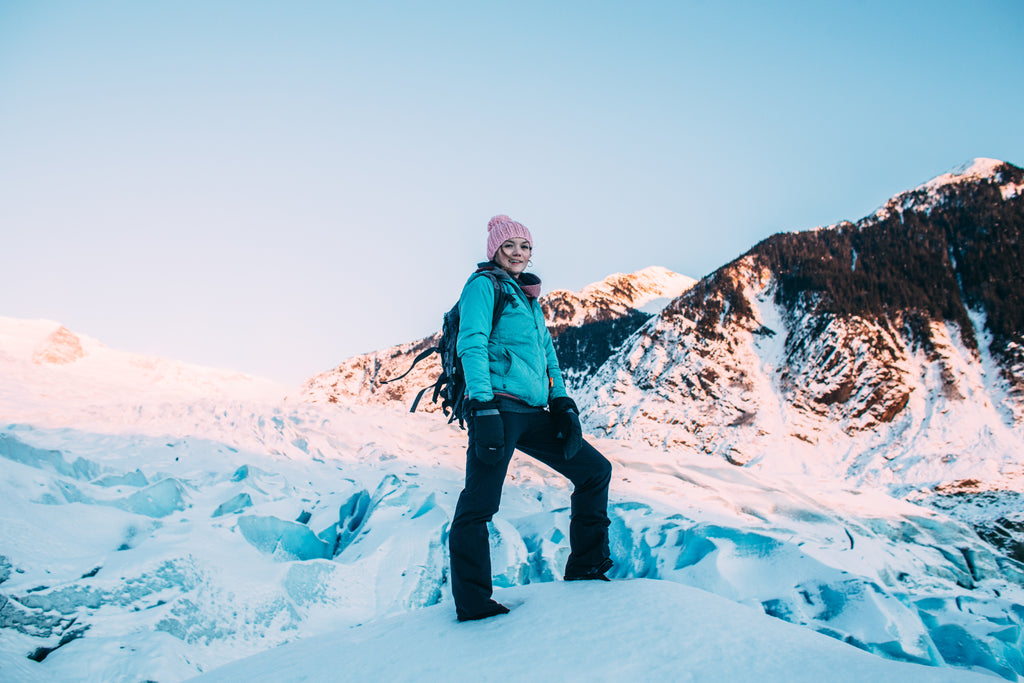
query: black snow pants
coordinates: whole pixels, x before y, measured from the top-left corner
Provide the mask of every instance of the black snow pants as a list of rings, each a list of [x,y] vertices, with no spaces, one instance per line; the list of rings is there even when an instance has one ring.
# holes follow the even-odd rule
[[[538,410],[533,412],[501,412],[506,440],[503,458],[491,466],[476,458],[473,419],[468,420],[468,442],[465,487],[459,498],[449,534],[452,591],[458,616],[462,619],[483,613],[493,607],[491,565],[487,524],[499,508],[502,487],[513,453],[517,449],[535,458],[570,480],[573,485],[569,536],[570,551],[565,574],[586,574],[588,570],[604,571],[610,566],[609,557],[607,502],[611,475],[611,463],[586,441],[572,460],[565,460],[561,440],[556,438],[557,430],[550,412]]]

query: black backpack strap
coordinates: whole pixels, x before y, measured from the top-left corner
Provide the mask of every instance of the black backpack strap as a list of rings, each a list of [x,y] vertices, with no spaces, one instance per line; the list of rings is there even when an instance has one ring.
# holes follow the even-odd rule
[[[442,397],[441,405],[443,413],[449,417],[448,423],[458,420],[460,427],[464,429],[465,395],[452,396],[453,382],[462,381],[455,378],[461,377],[461,365],[459,359],[455,357],[454,338],[449,338],[449,347],[443,352],[440,345],[426,349],[415,358],[406,372],[389,380],[381,380],[379,384],[385,384],[399,380],[407,376],[417,364],[436,351],[442,355],[442,373],[434,383],[423,388],[417,393],[410,409],[411,414],[415,412],[421,399],[428,390],[433,389],[432,402],[436,403]],[[517,306],[516,296],[503,285],[501,276],[489,270],[478,270],[477,274],[486,276],[490,279],[494,288],[494,308],[492,316],[492,331],[497,324],[506,306],[510,304]],[[452,337],[459,332],[455,323],[459,315],[457,303],[444,317],[441,337]],[[447,376],[443,369],[446,363],[456,368],[454,376]],[[446,352],[450,357],[445,357]]]
[[[416,356],[408,370],[403,374],[388,380],[381,380],[379,384],[385,384],[396,381],[403,378],[409,374],[418,362],[419,362],[426,358],[433,353],[439,351],[439,347],[435,346],[427,349]]]
[[[432,387],[430,386],[437,386],[435,385],[428,386],[421,389],[417,394],[413,402],[409,412],[413,413],[415,412],[419,402],[426,391]]]
[[[499,276],[488,270],[482,270],[477,272],[487,277],[490,279],[494,288],[494,307],[492,317],[492,331],[497,324],[505,307],[510,303],[516,305],[514,295],[503,287]]]

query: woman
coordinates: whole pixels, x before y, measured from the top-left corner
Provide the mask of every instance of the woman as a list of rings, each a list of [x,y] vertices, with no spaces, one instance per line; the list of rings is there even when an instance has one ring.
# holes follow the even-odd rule
[[[488,222],[487,262],[480,264],[465,286],[459,301],[460,325],[456,348],[463,366],[467,388],[468,442],[465,487],[459,499],[449,534],[452,588],[459,622],[508,613],[508,609],[492,599],[492,583],[487,524],[498,510],[503,482],[515,448],[531,456],[568,478],[575,487],[571,498],[570,553],[564,573],[565,580],[607,579],[604,574],[613,565],[609,556],[607,502],[612,466],[597,450],[583,440],[576,403],[568,397],[538,299],[540,292],[540,278],[524,272],[531,259],[533,240],[528,228],[502,214]],[[481,274],[485,269],[497,276],[497,285],[511,295],[494,324],[495,282]]]

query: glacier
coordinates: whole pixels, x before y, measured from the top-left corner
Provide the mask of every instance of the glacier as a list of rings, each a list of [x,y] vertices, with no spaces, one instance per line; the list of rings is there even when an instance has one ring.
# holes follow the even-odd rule
[[[680,667],[705,676],[738,671],[769,678],[841,670],[854,678],[945,680],[1024,677],[1024,566],[979,535],[952,491],[945,511],[930,498],[921,506],[871,476],[848,482],[842,457],[804,468],[738,467],[693,445],[588,435],[614,466],[610,508],[613,584],[576,587],[559,581],[567,553],[568,483],[525,455],[514,459],[491,534],[494,584],[513,610],[507,619],[458,630],[448,588],[447,532],[462,483],[466,434],[434,414],[407,414],[404,407],[299,402],[269,395],[266,382],[117,352],[82,337],[81,353],[37,356],[38,343],[69,343],[70,331],[52,339],[48,325],[0,320],[0,339],[18,338],[0,353],[0,670],[5,681],[188,680],[199,675],[274,680],[273,673],[291,665],[295,678],[344,669],[345,660],[371,674],[413,679],[469,638],[521,640],[528,664],[554,666],[560,652],[542,649],[543,639],[571,639],[590,655],[582,670],[676,678]],[[754,358],[768,374],[782,349],[778,337],[758,334]],[[494,675],[530,675],[508,657]],[[1016,501],[1000,500],[1002,518],[1013,523]],[[736,634],[745,634],[753,649],[737,654]],[[782,327],[765,306],[762,323]],[[455,669],[454,678],[472,677],[472,669]],[[573,626],[587,622],[593,637]]]
[[[464,434],[438,418],[370,407],[356,409],[302,404],[272,409],[240,403],[212,410],[112,412],[106,432],[14,422],[0,428],[4,448],[0,505],[0,666],[12,661],[46,680],[78,680],[83,665],[96,680],[125,677],[165,681],[183,680],[269,648],[428,608],[452,612],[447,584],[447,529],[461,485]],[[888,659],[933,667],[988,671],[1010,681],[1020,678],[1024,603],[1024,567],[994,550],[963,522],[884,494],[737,468],[699,453],[661,451],[636,442],[595,439],[616,467],[610,509],[614,580],[644,579],[687,586]],[[492,531],[495,585],[504,590],[559,581],[567,550],[568,492],[564,481],[527,457],[516,457]],[[165,431],[180,411],[193,415],[197,436],[168,438]]]

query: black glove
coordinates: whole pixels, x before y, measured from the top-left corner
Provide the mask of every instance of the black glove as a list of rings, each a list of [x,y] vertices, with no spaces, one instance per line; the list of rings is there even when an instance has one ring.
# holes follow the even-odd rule
[[[504,454],[504,426],[496,401],[482,402],[471,400],[468,405],[470,416],[473,421],[475,453],[480,460],[487,464],[492,465],[501,460]]]
[[[566,460],[572,459],[583,445],[582,430],[579,418],[579,410],[573,399],[566,397],[561,397],[550,400],[549,409],[553,416],[558,433],[557,438],[564,439],[564,449],[563,453]]]

